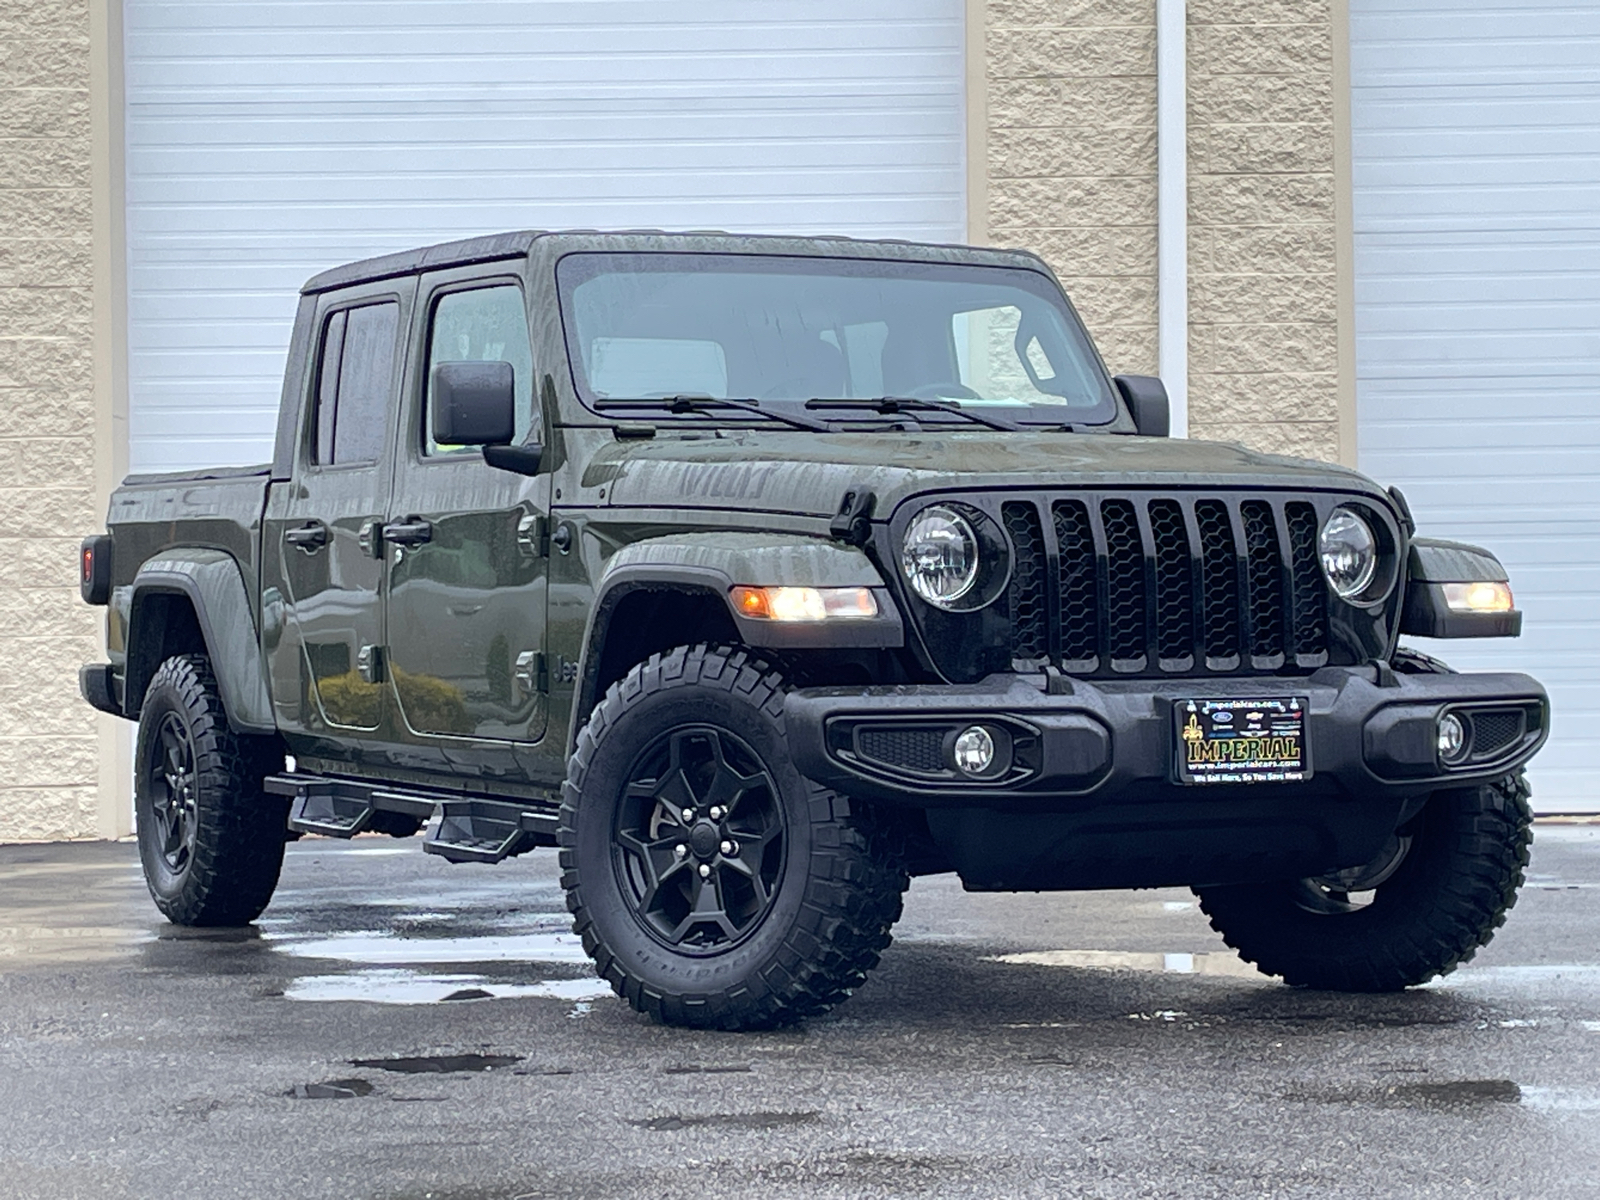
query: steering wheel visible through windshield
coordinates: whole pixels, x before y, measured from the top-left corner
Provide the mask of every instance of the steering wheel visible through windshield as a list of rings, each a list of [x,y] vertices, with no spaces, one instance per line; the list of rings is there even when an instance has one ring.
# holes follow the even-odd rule
[[[1085,332],[1054,281],[1041,272],[1003,266],[878,260],[657,252],[570,254],[556,268],[574,382],[585,404],[665,398],[757,401],[778,411],[821,400],[878,400],[898,397],[1002,415],[1023,422],[1099,424],[1116,416],[1111,383]]]

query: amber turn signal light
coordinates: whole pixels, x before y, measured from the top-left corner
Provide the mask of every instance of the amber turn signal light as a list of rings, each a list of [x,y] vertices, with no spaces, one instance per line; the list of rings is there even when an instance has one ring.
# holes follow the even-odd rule
[[[1509,583],[1480,581],[1467,583],[1447,583],[1443,585],[1446,604],[1451,611],[1466,613],[1487,613],[1511,611],[1515,605]]]
[[[742,616],[784,622],[870,618],[878,616],[878,606],[872,591],[865,587],[821,588],[786,586],[753,586],[739,585],[730,590],[735,610]]]

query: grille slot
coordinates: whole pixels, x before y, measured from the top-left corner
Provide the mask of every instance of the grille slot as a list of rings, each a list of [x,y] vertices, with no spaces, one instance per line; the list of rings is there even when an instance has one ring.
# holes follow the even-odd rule
[[[1281,665],[1283,654],[1284,589],[1281,552],[1271,506],[1262,501],[1246,501],[1240,507],[1247,545],[1251,652],[1256,657],[1278,659],[1269,666]]]
[[[1325,651],[1327,637],[1327,593],[1319,563],[1318,542],[1319,525],[1314,507],[1306,502],[1290,502],[1285,505],[1285,515],[1290,539],[1293,606],[1293,639],[1302,656]]]
[[[1014,553],[1009,593],[1013,627],[1013,659],[1019,665],[1054,659],[1072,674],[1221,674],[1313,669],[1329,662],[1329,609],[1317,551],[1319,509],[1311,502],[1257,493],[1249,496],[1125,495],[1007,499],[998,508]]]
[[[1135,510],[1131,500],[1115,499],[1102,502],[1101,514],[1106,540],[1107,612],[1109,653],[1114,664],[1128,664],[1135,670],[1142,668],[1147,641],[1145,615],[1146,603],[1144,563],[1145,555]]]
[[[1010,612],[1013,625],[1013,656],[1020,659],[1044,659],[1049,655],[1046,577],[1047,561],[1038,509],[1032,503],[1008,502],[1001,507],[1006,530],[1016,551],[1012,575],[1008,588]]]
[[[860,729],[857,735],[859,751],[863,758],[891,766],[932,774],[943,772],[945,765],[942,749],[945,730],[934,728],[871,729]]]
[[[1191,549],[1181,506],[1174,500],[1155,500],[1149,504],[1149,516],[1154,547],[1156,582],[1156,631],[1159,657],[1164,660],[1192,659],[1194,640],[1193,579]]]
[[[1092,671],[1098,663],[1099,627],[1098,614],[1097,555],[1087,507],[1080,501],[1061,501],[1053,505],[1053,521],[1059,553],[1061,653],[1067,663]]]
[[[1202,500],[1194,505],[1202,546],[1202,614],[1206,657],[1224,670],[1237,663],[1240,655],[1238,589],[1238,558],[1230,515],[1225,503],[1214,500]]]

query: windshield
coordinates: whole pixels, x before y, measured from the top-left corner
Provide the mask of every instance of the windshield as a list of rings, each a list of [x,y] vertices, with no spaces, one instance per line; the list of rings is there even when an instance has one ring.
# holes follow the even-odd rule
[[[781,410],[816,400],[911,398],[1033,422],[1091,424],[1110,422],[1117,414],[1110,381],[1081,324],[1054,282],[1041,272],[1001,266],[725,254],[582,253],[565,256],[558,265],[558,281],[574,382],[585,403],[677,397],[754,400]]]

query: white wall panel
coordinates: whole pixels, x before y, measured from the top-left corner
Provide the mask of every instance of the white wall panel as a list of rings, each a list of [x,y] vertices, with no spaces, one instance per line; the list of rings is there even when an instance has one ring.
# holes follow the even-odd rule
[[[319,0],[294,3],[241,0],[126,0],[130,458],[135,471],[263,461],[267,456],[296,289],[311,273],[354,258],[503,229],[583,227],[701,228],[959,240],[964,232],[963,0]]]
[[[1532,768],[1536,806],[1544,811],[1600,810],[1596,732],[1600,727],[1600,6],[1522,0],[1352,0],[1352,43],[1359,443],[1361,469],[1406,491],[1425,533],[1487,545],[1508,565],[1526,630],[1518,641],[1417,643],[1462,667],[1528,670],[1548,685],[1554,702],[1553,740]]]

